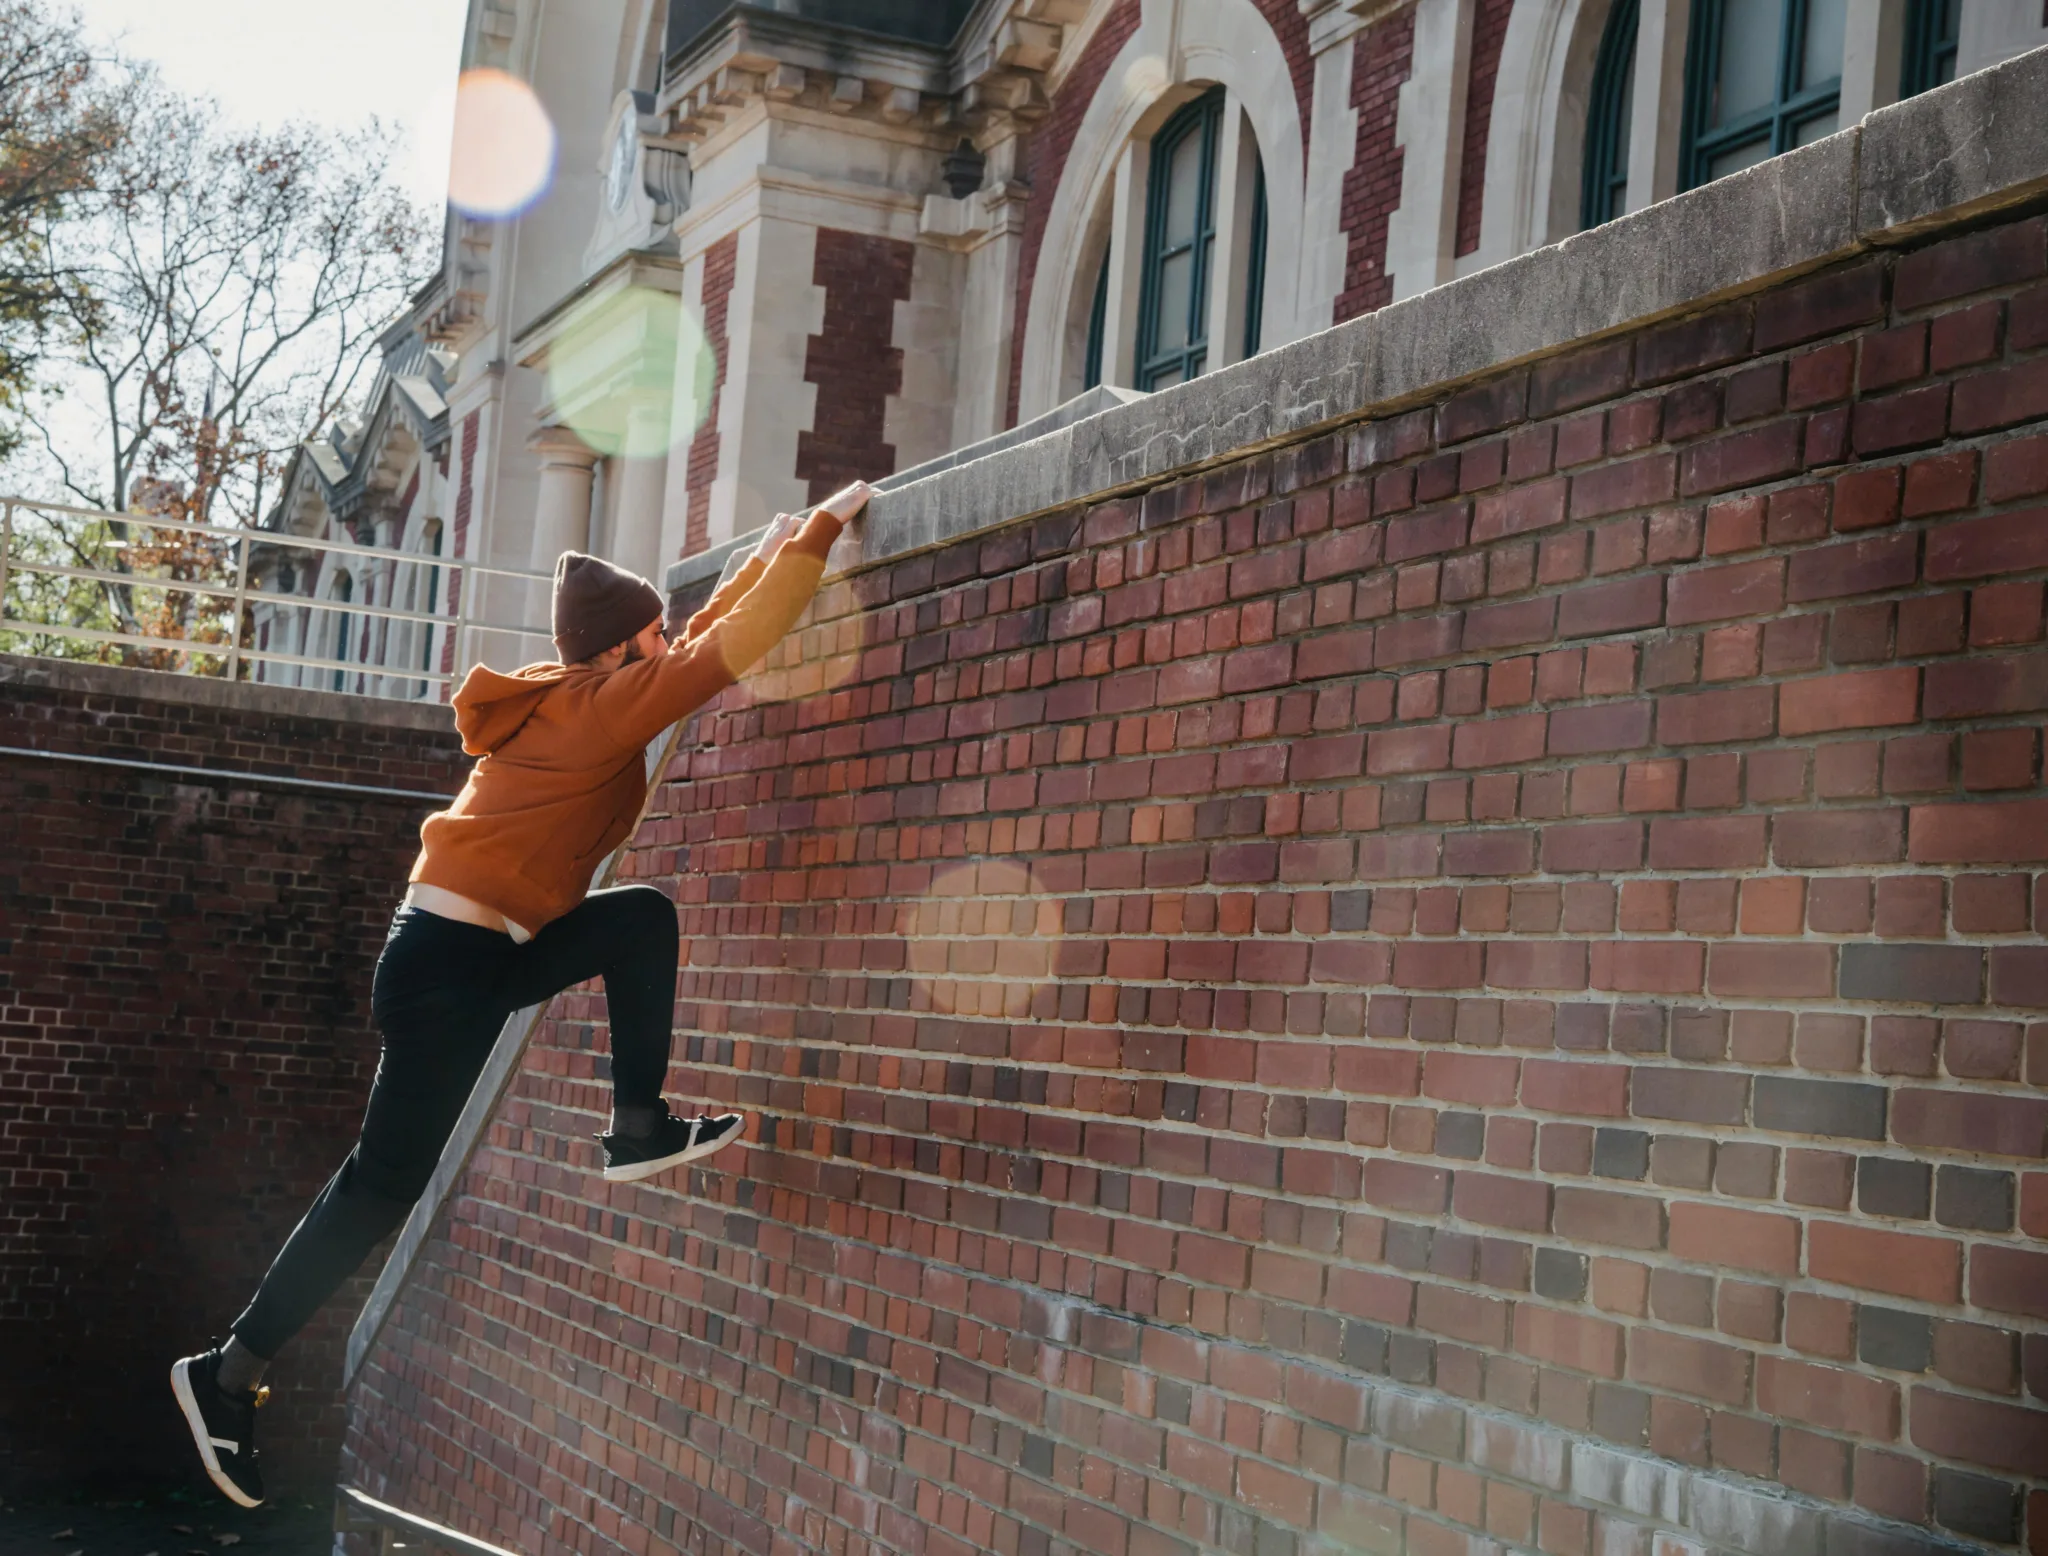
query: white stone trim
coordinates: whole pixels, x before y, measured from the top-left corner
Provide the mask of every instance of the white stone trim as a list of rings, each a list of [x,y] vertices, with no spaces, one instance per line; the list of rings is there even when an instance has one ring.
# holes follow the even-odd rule
[[[1455,272],[1456,221],[1469,72],[1473,0],[1420,0],[1415,9],[1411,73],[1399,89],[1395,140],[1404,150],[1400,204],[1389,218],[1385,263],[1395,302],[1451,280]]]
[[[1612,0],[1521,0],[1513,7],[1504,40],[1490,118],[1479,249],[1471,257],[1474,269],[1497,263],[1569,235],[1578,226],[1589,90]]]
[[[1627,209],[1634,212],[1678,193],[1685,93],[1685,67],[1691,20],[1691,0],[1640,0],[1631,125]]]
[[[1990,67],[2048,43],[2048,19],[2037,0],[1969,0],[1961,9],[1956,72],[1958,78]]]
[[[1907,0],[1862,0],[1847,6],[1838,123],[1843,128],[1859,123],[1869,112],[1897,101],[1901,74]]]
[[[1355,50],[1351,43],[1351,29],[1338,44],[1314,54],[1313,98],[1302,227],[1298,228],[1298,263],[1291,268],[1269,247],[1268,274],[1295,272],[1295,319],[1298,335],[1330,327],[1336,302],[1344,287],[1349,258],[1349,235],[1342,226],[1343,183],[1357,160],[1357,113],[1351,102]]]

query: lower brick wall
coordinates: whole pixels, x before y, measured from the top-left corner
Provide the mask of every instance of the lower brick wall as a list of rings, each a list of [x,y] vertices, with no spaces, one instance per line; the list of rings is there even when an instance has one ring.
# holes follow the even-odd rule
[[[364,1489],[527,1551],[1167,1553],[1899,1553],[2048,1546],[2048,811],[2038,729],[2048,701],[2048,230],[2037,215],[1871,258],[1543,361],[1331,436],[871,570],[833,588],[759,675],[696,719],[628,863],[675,894],[687,943],[674,1091],[746,1109],[747,1140],[674,1185],[606,1186],[590,1138],[606,1099],[602,1004],[586,990],[552,1012],[353,1387],[345,1473]]]
[[[369,973],[414,849],[424,802],[0,754],[0,1358],[0,1485],[9,1495],[145,1490],[193,1483],[198,1466],[165,1384],[172,1359],[226,1330],[275,1250],[352,1142],[377,1053],[368,1010]],[[292,716],[284,708],[345,705],[343,699],[236,687],[210,706],[174,677],[0,658],[0,747],[307,777],[330,783],[453,793],[461,773],[455,736],[412,715]],[[345,1336],[376,1263],[282,1359],[264,1418],[263,1454],[274,1486],[319,1496],[331,1485],[342,1420],[338,1389]]]

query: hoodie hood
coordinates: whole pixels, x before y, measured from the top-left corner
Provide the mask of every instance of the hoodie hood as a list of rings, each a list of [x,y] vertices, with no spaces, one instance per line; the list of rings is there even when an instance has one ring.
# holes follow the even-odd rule
[[[457,729],[467,755],[480,756],[497,751],[521,729],[547,695],[577,671],[560,663],[543,663],[525,666],[507,675],[480,664],[472,668],[453,698]]]

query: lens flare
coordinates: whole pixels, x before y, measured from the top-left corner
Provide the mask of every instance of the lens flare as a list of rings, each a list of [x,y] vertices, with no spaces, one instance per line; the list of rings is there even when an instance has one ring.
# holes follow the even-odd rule
[[[1030,1016],[1036,994],[1054,982],[1053,955],[1058,936],[1058,914],[1030,869],[1015,859],[989,859],[941,867],[921,900],[904,904],[902,928],[910,948],[911,1010],[923,1012],[1016,1020]]]
[[[456,209],[471,216],[501,218],[518,214],[545,191],[553,173],[557,138],[549,116],[530,86],[502,70],[479,68],[465,72],[458,81],[449,172],[449,201]]]
[[[691,442],[708,408],[717,359],[699,321],[674,293],[647,286],[630,286],[579,301],[547,349],[548,396],[558,418],[599,454],[630,459],[658,459]]]

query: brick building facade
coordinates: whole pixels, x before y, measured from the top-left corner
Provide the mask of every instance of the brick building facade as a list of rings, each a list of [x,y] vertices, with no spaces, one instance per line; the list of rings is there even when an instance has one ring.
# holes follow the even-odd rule
[[[0,656],[0,1157],[0,1485],[10,1495],[159,1488],[188,1481],[189,1440],[161,1378],[196,1339],[224,1333],[281,1241],[352,1143],[376,1058],[368,977],[430,800],[458,786],[460,754],[445,712]],[[337,1388],[347,1327],[369,1287],[364,1278],[331,1304],[276,1372],[264,1453],[281,1488],[318,1496],[330,1483],[342,1420]]]
[[[1915,1553],[2048,1548],[2048,874],[2040,727],[2048,530],[2048,156],[2017,107],[2048,87],[2038,54],[1622,225],[885,496],[805,627],[685,731],[627,867],[674,893],[687,943],[673,1090],[745,1109],[748,1141],[675,1185],[605,1186],[587,1138],[605,1102],[601,1003],[568,995],[543,1020],[448,1195],[358,1327],[344,1477],[373,1494],[521,1550],[1258,1553]]]

